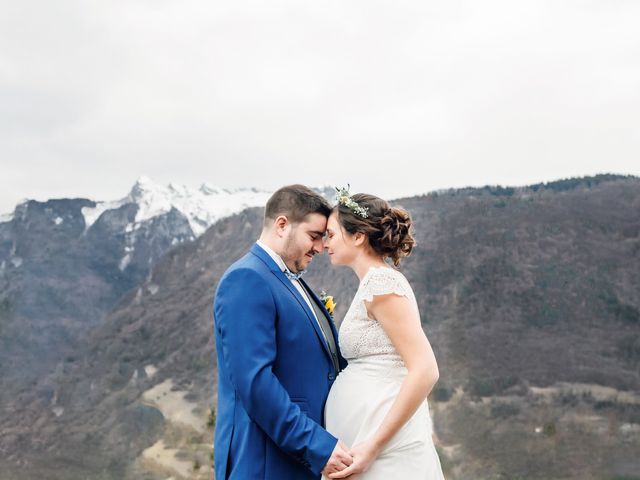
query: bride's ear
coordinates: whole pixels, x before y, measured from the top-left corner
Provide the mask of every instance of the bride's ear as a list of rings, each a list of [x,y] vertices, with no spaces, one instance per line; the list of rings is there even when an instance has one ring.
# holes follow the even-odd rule
[[[364,233],[360,232],[356,232],[354,235],[354,245],[356,246],[360,246],[364,244],[366,239],[366,235]]]

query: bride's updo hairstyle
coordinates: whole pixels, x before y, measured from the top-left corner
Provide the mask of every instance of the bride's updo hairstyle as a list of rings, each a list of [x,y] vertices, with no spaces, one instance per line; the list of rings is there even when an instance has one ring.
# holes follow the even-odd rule
[[[359,193],[349,197],[361,207],[367,210],[367,214],[365,218],[352,208],[339,202],[334,208],[338,213],[337,217],[340,224],[345,231],[352,235],[359,232],[363,233],[367,236],[369,244],[373,250],[384,258],[391,258],[395,267],[400,265],[401,258],[409,255],[416,243],[412,234],[412,221],[410,215],[405,209],[398,207],[391,207],[387,201],[370,194]]]

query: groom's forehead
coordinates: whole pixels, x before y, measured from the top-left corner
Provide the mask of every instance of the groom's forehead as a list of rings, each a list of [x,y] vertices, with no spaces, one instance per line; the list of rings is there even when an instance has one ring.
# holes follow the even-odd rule
[[[326,233],[326,228],[322,229],[320,229],[309,226],[306,230],[307,230],[307,232],[314,234],[324,235],[325,231]]]
[[[312,214],[307,217],[302,223],[304,229],[310,232],[322,234],[325,232],[327,224],[327,218],[322,215],[318,214]]]

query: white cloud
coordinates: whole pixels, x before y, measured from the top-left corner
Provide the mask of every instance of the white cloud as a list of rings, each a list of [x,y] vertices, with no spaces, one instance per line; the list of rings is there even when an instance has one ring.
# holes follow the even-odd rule
[[[9,211],[21,197],[86,196],[97,199],[119,199],[141,173],[161,181],[198,185],[205,181],[231,187],[247,185],[270,188],[297,180],[310,184],[352,184],[354,188],[393,197],[453,186],[492,184],[521,184],[604,171],[640,174],[636,156],[640,146],[640,36],[636,30],[640,7],[636,2],[573,1],[483,2],[277,1],[273,2],[131,1],[30,0],[19,2],[0,1],[0,134],[1,178],[12,186],[0,192],[0,211]]]

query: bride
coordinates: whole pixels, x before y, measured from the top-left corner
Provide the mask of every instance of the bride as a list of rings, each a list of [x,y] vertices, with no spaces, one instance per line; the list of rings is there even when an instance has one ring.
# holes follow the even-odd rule
[[[432,438],[432,426],[426,398],[439,378],[438,366],[431,347],[422,329],[417,303],[411,287],[403,274],[385,262],[390,259],[395,267],[399,266],[401,258],[410,254],[414,244],[411,232],[411,218],[404,209],[389,206],[386,201],[369,194],[350,195],[347,189],[338,189],[338,202],[329,218],[324,246],[333,265],[345,265],[353,269],[360,281],[359,287],[340,327],[339,342],[342,353],[349,363],[333,384],[325,408],[325,422],[328,431],[351,447],[353,463],[339,472],[332,473],[322,478],[345,478],[351,475],[360,480],[386,480],[391,478],[440,480],[444,478]]]

